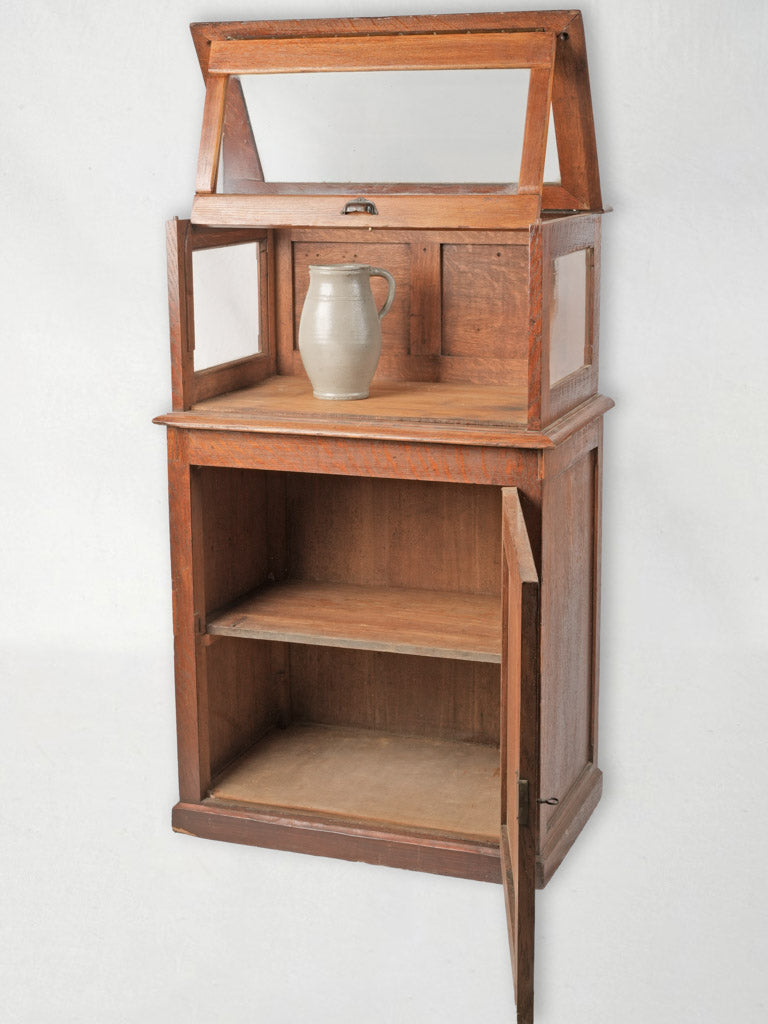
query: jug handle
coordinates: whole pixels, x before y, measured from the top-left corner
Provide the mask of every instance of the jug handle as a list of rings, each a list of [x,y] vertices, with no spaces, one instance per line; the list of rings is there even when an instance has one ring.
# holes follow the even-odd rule
[[[385,278],[388,283],[388,294],[385,303],[378,312],[378,317],[380,321],[390,309],[395,296],[395,283],[394,279],[390,273],[383,269],[375,267],[370,267],[370,276],[377,276]]]

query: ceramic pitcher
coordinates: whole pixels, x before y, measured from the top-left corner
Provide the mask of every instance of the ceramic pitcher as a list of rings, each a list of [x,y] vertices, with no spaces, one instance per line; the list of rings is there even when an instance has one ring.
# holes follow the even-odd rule
[[[310,284],[302,312],[299,329],[299,350],[316,398],[338,400],[368,398],[370,384],[380,358],[382,337],[380,321],[391,307],[395,292],[395,283],[391,274],[383,269],[360,264],[310,265]],[[384,277],[388,283],[388,295],[381,309],[377,310],[370,286],[372,276]]]

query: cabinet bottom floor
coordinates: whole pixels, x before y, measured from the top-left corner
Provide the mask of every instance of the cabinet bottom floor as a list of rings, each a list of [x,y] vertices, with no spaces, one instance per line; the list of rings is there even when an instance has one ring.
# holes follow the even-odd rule
[[[415,737],[356,728],[294,723],[285,729],[274,729],[216,778],[206,799],[199,804],[179,804],[174,810],[174,829],[213,838],[493,881],[500,880],[498,843],[500,814],[499,749],[492,745],[427,737]]]

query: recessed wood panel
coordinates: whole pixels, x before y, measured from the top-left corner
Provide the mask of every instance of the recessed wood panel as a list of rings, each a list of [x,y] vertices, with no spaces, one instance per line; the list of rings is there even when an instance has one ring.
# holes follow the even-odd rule
[[[294,720],[377,729],[395,733],[456,739],[499,745],[500,670],[497,665],[356,650],[290,645],[291,711]]]
[[[560,475],[544,480],[542,547],[542,607],[541,788],[542,799],[557,798],[561,803],[592,760],[594,595],[595,575],[596,452],[594,448]],[[561,808],[543,805],[541,809],[542,836]]]
[[[287,511],[290,578],[378,586],[426,588],[439,591],[499,594],[500,579],[500,490],[487,486],[302,474],[288,476],[287,487]]]
[[[450,245],[443,245],[442,276],[443,299],[442,318],[442,351],[445,355],[527,362],[527,313],[528,263],[526,247],[507,245]]]

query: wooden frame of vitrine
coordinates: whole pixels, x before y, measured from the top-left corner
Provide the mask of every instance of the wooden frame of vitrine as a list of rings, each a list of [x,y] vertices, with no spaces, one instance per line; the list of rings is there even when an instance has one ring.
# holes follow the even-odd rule
[[[224,30],[217,24],[193,25],[193,34],[207,87],[192,222],[223,226],[295,225],[323,227],[342,226],[344,205],[373,187],[365,184],[350,186],[348,192],[316,183],[265,183],[243,96],[234,75],[364,70],[424,70],[442,68],[531,68],[531,72],[520,175],[515,185],[390,185],[377,188],[377,228],[520,228],[532,224],[543,209],[598,210],[602,208],[582,20],[577,10],[549,13],[451,16],[268,23],[236,23]],[[236,157],[232,178],[249,180],[248,195],[216,191],[221,146]],[[550,108],[554,119],[561,178],[558,186],[543,183]]]
[[[168,429],[180,796],[173,813],[174,829],[195,835],[505,883],[519,1024],[533,1020],[534,888],[547,884],[599,800],[602,776],[597,766],[597,723],[602,415],[613,403],[596,393],[601,200],[581,16],[571,12],[199,25],[192,29],[207,87],[193,218],[168,224],[173,412],[158,418]],[[217,781],[242,737],[233,724],[232,750],[210,717],[228,684],[216,653],[232,643],[276,645],[266,670],[270,680],[284,680],[283,645],[294,643],[460,660],[497,658],[485,639],[457,645],[444,629],[422,648],[410,628],[393,628],[397,594],[384,595],[388,630],[365,629],[342,607],[342,622],[292,613],[284,590],[277,628],[251,612],[252,595],[230,586],[238,539],[250,546],[251,520],[239,518],[255,501],[270,520],[293,514],[281,495],[314,475],[333,480],[393,482],[394,489],[439,484],[454,494],[442,526],[462,503],[462,488],[488,487],[499,497],[501,582],[500,814],[498,835],[481,841],[413,825],[349,819],[319,809],[271,808],[229,799]],[[511,66],[513,61],[533,69],[520,186],[375,186],[377,220],[332,212],[363,188],[265,183],[241,89],[227,77],[238,70],[302,71],[368,67]],[[413,257],[404,287],[415,299],[408,354],[440,359],[444,248],[468,246],[468,267],[484,247],[519,246],[525,271],[513,287],[524,293],[524,371],[519,385],[494,388],[492,373],[450,393],[457,403],[455,414],[413,394],[394,361],[385,372],[391,394],[329,408],[305,395],[295,345],[300,245],[308,240],[331,244],[373,238],[381,245],[405,245]],[[194,371],[194,250],[256,242],[259,247],[260,350],[250,356],[201,371]],[[549,332],[558,257],[585,252],[584,364],[555,384],[549,381]],[[562,181],[555,187],[541,181],[550,105],[554,114]],[[223,148],[230,178],[249,191],[215,195],[216,163]],[[261,596],[264,572],[279,569],[282,555],[263,555],[255,593]],[[412,592],[407,618],[420,600],[437,615],[442,603]],[[482,606],[461,592],[458,615]],[[371,587],[369,597],[381,607],[381,591]],[[308,587],[300,600],[318,602]],[[434,389],[452,388],[437,376]]]

